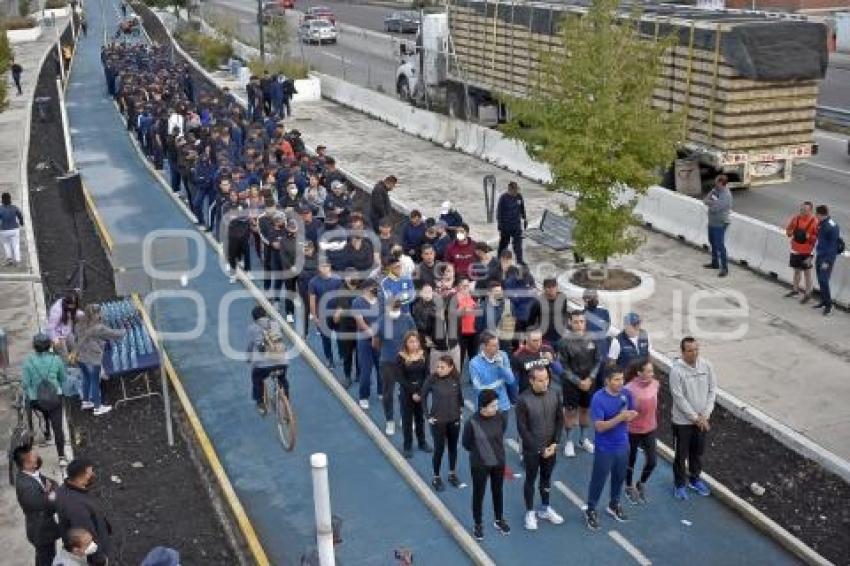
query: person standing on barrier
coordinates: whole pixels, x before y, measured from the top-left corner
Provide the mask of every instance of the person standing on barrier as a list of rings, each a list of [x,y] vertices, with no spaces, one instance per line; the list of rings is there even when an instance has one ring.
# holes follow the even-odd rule
[[[831,314],[833,308],[830,286],[830,279],[835,262],[838,256],[844,252],[844,243],[840,236],[840,229],[836,222],[829,216],[829,211],[827,205],[817,205],[816,210],[816,216],[819,221],[817,242],[815,250],[815,266],[820,294],[820,302],[812,308],[823,308],[823,316]]]
[[[524,264],[523,256],[522,237],[523,230],[527,228],[528,223],[523,199],[516,182],[512,181],[508,183],[508,190],[500,196],[496,209],[496,216],[498,229],[500,236],[498,247],[498,255],[508,247],[511,242],[517,263]]]
[[[715,404],[717,389],[717,379],[712,365],[699,355],[699,343],[692,337],[688,336],[682,339],[680,346],[682,356],[673,361],[669,375],[669,385],[672,398],[672,411],[671,418],[674,436],[675,453],[674,464],[674,498],[680,500],[688,500],[687,487],[704,496],[710,495],[710,489],[700,477],[702,469],[702,457],[706,444],[706,437],[710,427],[710,418]]]
[[[799,214],[790,219],[786,226],[786,234],[790,240],[791,251],[789,264],[793,271],[792,289],[784,296],[793,297],[802,294],[800,301],[802,305],[810,300],[813,287],[812,273],[814,248],[817,240],[818,220],[813,214],[813,204],[807,200],[801,204]],[[801,278],[805,283],[805,289],[800,286]]]
[[[728,274],[728,264],[725,243],[725,234],[730,222],[730,214],[732,210],[733,201],[731,193],[727,185],[729,181],[725,175],[718,175],[715,181],[715,186],[708,194],[703,201],[708,208],[708,238],[711,249],[711,262],[703,266],[709,269],[719,269],[718,276],[725,278]]]

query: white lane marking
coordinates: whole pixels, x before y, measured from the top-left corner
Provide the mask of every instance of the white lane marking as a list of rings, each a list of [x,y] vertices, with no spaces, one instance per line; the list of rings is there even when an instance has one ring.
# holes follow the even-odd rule
[[[339,55],[323,50],[317,50],[318,53],[327,57],[332,58],[336,60],[345,62],[346,60],[345,58]],[[349,62],[351,62],[350,59]]]
[[[850,170],[838,168],[820,164],[812,161],[808,161],[800,165],[802,166],[809,166],[826,170],[831,172],[838,173],[844,175],[850,175]]]
[[[520,452],[520,448],[519,444],[515,439],[511,438],[506,438],[505,441],[506,445],[510,448],[515,452],[518,453]]]
[[[649,566],[653,563],[644,555],[631,543],[622,535],[616,530],[608,531],[608,535],[628,553],[636,562],[642,566]]]
[[[554,487],[560,492],[572,503],[581,510],[585,510],[587,506],[585,502],[573,491],[562,482],[559,480],[553,483]]]

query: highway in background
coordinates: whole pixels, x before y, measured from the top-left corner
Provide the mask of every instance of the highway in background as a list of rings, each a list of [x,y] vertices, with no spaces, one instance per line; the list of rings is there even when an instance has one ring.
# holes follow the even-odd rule
[[[792,182],[779,185],[769,185],[734,192],[735,209],[739,212],[774,225],[783,225],[803,200],[827,204],[837,222],[850,232],[850,157],[847,153],[847,136],[820,131],[816,137],[821,152],[806,163],[798,163],[795,168]],[[315,70],[343,79],[358,85],[379,90],[394,96],[395,70],[398,64],[398,58],[387,42],[371,34],[365,37],[347,32],[342,32],[339,45],[313,46],[301,45],[294,37],[299,15],[293,12],[289,19],[293,40],[290,45],[290,52],[297,56],[303,56]],[[370,5],[302,0],[297,3],[299,10],[315,5],[331,7],[339,21],[373,31],[382,29],[383,17],[393,9]],[[256,42],[257,32],[254,3],[237,0],[210,0],[204,8],[220,10],[238,18],[242,36]],[[841,101],[845,94],[850,108],[850,57],[846,57],[846,68],[833,65],[830,69],[822,98]],[[844,65],[844,59],[839,59],[840,65]]]

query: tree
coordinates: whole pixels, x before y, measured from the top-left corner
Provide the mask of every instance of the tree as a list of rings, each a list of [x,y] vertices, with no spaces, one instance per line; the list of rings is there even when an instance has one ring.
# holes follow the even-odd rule
[[[638,28],[640,13],[618,14],[619,0],[594,0],[585,14],[568,13],[561,22],[560,35],[565,48],[563,52],[541,53],[540,73],[530,86],[528,97],[507,99],[511,119],[505,129],[506,135],[522,142],[530,156],[549,165],[553,178],[550,189],[575,193],[577,200],[571,215],[576,221],[574,236],[576,254],[604,262],[617,255],[631,253],[640,245],[641,239],[632,228],[636,223],[632,213],[638,197],[656,182],[659,168],[667,166],[675,157],[675,149],[681,135],[681,120],[676,115],[652,108],[652,94],[660,73],[664,51],[672,46],[671,40],[642,38]]]
[[[13,60],[13,52],[4,26],[0,24],[0,76],[6,77],[11,67]],[[0,111],[6,110],[8,102],[8,86],[7,81],[5,78],[0,81]]]
[[[272,17],[266,32],[266,37],[273,56],[279,59],[285,59],[287,52],[287,47],[290,40],[290,35],[286,20],[282,17]]]

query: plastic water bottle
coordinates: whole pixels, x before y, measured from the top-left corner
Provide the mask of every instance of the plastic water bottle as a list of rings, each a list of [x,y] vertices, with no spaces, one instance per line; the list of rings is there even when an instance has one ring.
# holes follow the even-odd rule
[[[131,344],[130,349],[130,365],[128,369],[138,367],[138,361],[137,352],[135,344]]]
[[[119,363],[120,365],[120,358],[117,343],[114,341],[110,343],[111,355],[111,362],[113,371],[120,370]]]
[[[121,362],[122,370],[126,370],[129,369],[129,343],[125,334],[125,337],[121,345]]]

